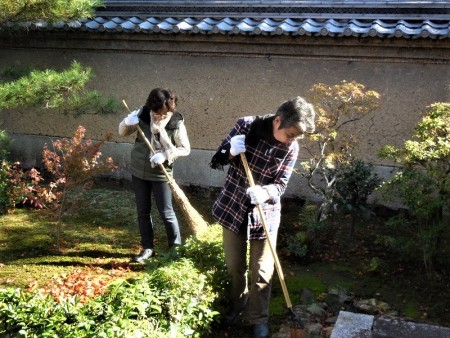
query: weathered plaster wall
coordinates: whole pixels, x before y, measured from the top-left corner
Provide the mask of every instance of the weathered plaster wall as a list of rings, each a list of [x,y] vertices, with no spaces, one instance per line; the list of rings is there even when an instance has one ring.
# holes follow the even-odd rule
[[[184,113],[191,142],[197,156],[208,158],[239,116],[271,113],[285,100],[297,95],[308,97],[308,89],[315,83],[335,84],[343,80],[355,80],[382,94],[381,108],[355,125],[353,131],[360,139],[359,155],[362,159],[381,165],[386,165],[376,155],[379,148],[385,144],[401,145],[409,136],[428,105],[434,102],[450,100],[449,84],[450,80],[450,42],[446,40],[433,41],[429,40],[373,39],[270,36],[174,35],[154,35],[67,33],[49,34],[34,32],[28,36],[0,37],[0,63],[1,67],[17,64],[66,69],[75,60],[93,69],[96,78],[89,85],[103,93],[127,101],[132,109],[143,104],[150,90],[156,86],[171,87],[179,96],[179,110]],[[117,126],[125,114],[113,116],[86,116],[75,119],[56,111],[19,109],[0,113],[0,127],[13,134],[47,136],[70,136],[79,124],[87,127],[87,138],[99,139],[108,132],[113,132],[117,143],[132,143],[133,137],[122,139],[117,134]],[[17,154],[21,154],[20,145],[16,144]],[[197,160],[188,164],[196,167]],[[190,179],[186,177],[182,180],[189,184]],[[190,169],[188,175],[198,171]],[[125,156],[122,165],[127,166]],[[192,177],[191,183],[199,180]]]

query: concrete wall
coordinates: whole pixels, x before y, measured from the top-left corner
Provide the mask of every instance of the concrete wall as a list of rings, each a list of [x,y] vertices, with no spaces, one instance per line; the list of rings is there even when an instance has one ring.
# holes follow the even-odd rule
[[[0,66],[25,65],[62,69],[69,67],[74,59],[92,68],[96,76],[89,86],[107,95],[126,100],[131,108],[142,105],[151,89],[158,86],[173,88],[179,97],[178,109],[184,113],[193,151],[188,158],[178,160],[175,173],[177,181],[184,184],[220,186],[223,180],[223,173],[209,170],[208,164],[214,150],[240,116],[271,113],[285,100],[298,95],[308,98],[308,89],[315,83],[335,84],[343,80],[359,82],[381,94],[381,109],[357,123],[352,131],[359,137],[358,157],[374,163],[383,175],[390,171],[389,163],[381,161],[377,156],[378,149],[385,144],[400,145],[411,136],[414,127],[430,103],[441,101],[450,102],[449,82],[450,76],[450,40],[415,40],[366,38],[362,39],[352,38],[220,35],[113,34],[109,33],[43,32],[33,31],[26,34],[0,35]],[[57,111],[41,109],[35,111],[17,109],[0,112],[0,129],[5,129],[15,137],[14,154],[20,160],[31,163],[39,161],[41,148],[32,147],[42,143],[42,137],[70,137],[78,125],[86,126],[88,138],[100,139],[108,132],[113,132],[115,137],[104,152],[111,154],[122,165],[118,175],[127,176],[126,166],[133,137],[121,138],[117,135],[117,126],[125,114],[104,117],[97,115],[74,118]],[[304,196],[309,193],[300,179],[294,178],[287,192]]]

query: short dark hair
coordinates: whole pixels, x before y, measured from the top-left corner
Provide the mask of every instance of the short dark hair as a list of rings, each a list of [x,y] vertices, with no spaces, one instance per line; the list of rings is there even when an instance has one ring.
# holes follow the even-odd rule
[[[166,106],[170,110],[174,108],[171,105],[171,99],[173,99],[175,104],[177,102],[177,98],[170,89],[158,88],[154,88],[150,93],[146,101],[145,106],[148,110],[153,111],[159,111],[162,107]]]
[[[283,129],[287,128],[294,127],[298,129],[303,133],[313,133],[315,129],[315,124],[314,120],[315,116],[315,112],[313,106],[300,96],[294,98],[284,102],[277,110],[276,115],[280,117],[281,121],[279,129]]]

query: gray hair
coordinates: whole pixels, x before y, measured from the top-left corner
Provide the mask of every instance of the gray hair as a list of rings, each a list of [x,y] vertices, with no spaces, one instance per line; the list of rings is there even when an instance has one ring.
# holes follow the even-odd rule
[[[315,129],[315,114],[314,107],[304,99],[299,96],[284,102],[277,110],[276,115],[280,117],[281,120],[280,129],[294,127],[302,131],[302,133],[313,133]]]

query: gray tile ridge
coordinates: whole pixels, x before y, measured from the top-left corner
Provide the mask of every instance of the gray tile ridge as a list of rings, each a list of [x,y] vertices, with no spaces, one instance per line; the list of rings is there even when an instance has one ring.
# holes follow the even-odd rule
[[[386,38],[395,38],[414,39],[418,38],[437,39],[450,39],[450,17],[446,20],[433,20],[429,19],[413,20],[407,20],[402,18],[394,20],[388,19],[370,19],[362,17],[347,19],[333,18],[294,18],[290,17],[280,18],[265,17],[261,18],[247,17],[240,18],[228,17],[181,17],[171,16],[165,17],[138,15],[114,15],[112,16],[97,16],[93,18],[51,24],[41,21],[19,23],[21,24],[1,27],[0,30],[16,29],[29,30],[54,31],[65,30],[65,31],[110,32],[158,34],[210,34],[273,35],[285,35],[298,36],[305,35],[318,37],[323,36],[341,37]]]

